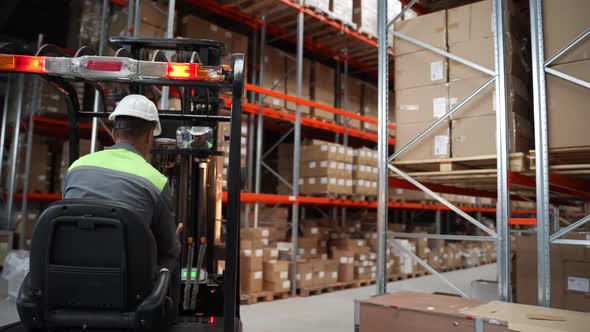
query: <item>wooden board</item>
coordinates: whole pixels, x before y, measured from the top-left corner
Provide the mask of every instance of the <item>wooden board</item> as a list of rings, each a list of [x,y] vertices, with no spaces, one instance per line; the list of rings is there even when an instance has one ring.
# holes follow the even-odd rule
[[[423,160],[401,161],[396,161],[391,163],[405,172],[409,172],[413,174],[424,173],[435,176],[438,172],[442,175],[465,174],[487,174],[491,172],[496,172],[496,166],[497,160],[496,155],[483,155],[474,157],[456,158],[433,159]],[[509,155],[510,163],[510,170],[516,172],[523,172],[528,170],[528,159],[524,153],[513,153]]]

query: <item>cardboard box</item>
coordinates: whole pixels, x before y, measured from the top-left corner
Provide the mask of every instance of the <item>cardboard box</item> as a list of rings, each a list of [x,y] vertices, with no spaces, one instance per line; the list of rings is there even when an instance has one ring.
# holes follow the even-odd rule
[[[496,154],[496,115],[488,115],[486,116],[471,117],[452,120],[452,157],[467,157],[483,155],[492,155]],[[529,120],[517,114],[512,114],[508,116],[510,141],[510,152],[526,152],[531,148],[532,140],[532,125]]]
[[[447,82],[448,60],[444,57],[427,50],[407,54],[395,57],[394,77],[395,77],[394,87],[396,91],[399,90],[423,86],[438,84]]]
[[[590,123],[590,113],[587,105],[590,105],[590,95],[587,88],[578,85],[551,75],[546,75],[547,89],[547,102],[549,147],[552,149],[572,147],[585,147],[590,146],[590,136],[586,134],[587,128],[587,124]],[[590,81],[590,60],[582,61],[559,65],[552,67],[555,69],[583,80]]]
[[[276,248],[263,248],[263,260],[266,261],[264,262],[278,259],[278,249]]]
[[[358,25],[359,30],[373,36],[377,36],[377,0],[353,0],[353,22]]]
[[[364,147],[356,150],[355,149],[354,156],[354,164],[359,165],[366,165],[373,166],[377,165],[377,152],[378,151]]]
[[[362,113],[362,81],[354,78],[347,78],[348,86],[348,106],[345,110],[349,112],[361,115]],[[360,120],[350,118],[346,117],[342,117],[344,124],[348,123],[348,126],[355,129],[361,129],[361,124]],[[341,2],[339,1],[332,1],[335,2]]]
[[[267,89],[281,93],[287,93],[287,70],[286,66],[287,60],[285,53],[276,48],[270,47],[265,47],[264,66],[264,78],[262,86]],[[264,100],[266,104],[276,108],[284,108],[286,105],[286,100],[270,96],[266,96]]]
[[[289,261],[281,260],[272,260],[270,261],[265,261],[263,265],[263,277],[265,281],[270,281],[275,282],[283,280],[289,280],[289,268],[290,264]]]
[[[450,148],[450,132],[448,123],[446,121],[435,128],[396,159],[397,161],[408,160],[422,160],[444,158],[449,158],[451,153]],[[432,122],[425,122],[423,123],[416,123],[400,126],[396,129],[397,133],[396,140],[396,148],[399,149],[404,146],[416,137],[421,132],[432,124]]]
[[[329,245],[332,250],[338,249],[345,250],[351,250],[355,252],[357,252],[363,248],[367,246],[367,241],[364,239],[333,239],[335,240],[330,240],[330,241]]]
[[[551,269],[550,273],[551,281],[551,307],[586,312],[590,312],[590,248],[586,246],[578,246],[553,244],[550,248]],[[537,305],[537,256],[536,235],[528,236],[521,236],[516,239],[516,301],[519,303]],[[566,238],[573,239],[590,240],[590,233],[569,233]]]
[[[345,163],[332,160],[324,160],[320,161],[313,160],[311,161],[305,161],[301,163],[301,177],[332,177],[348,179],[352,178],[352,164]]]
[[[312,265],[313,279],[313,286],[322,286],[326,284],[326,280],[325,261],[317,259],[313,259],[315,260],[311,260]]]
[[[272,281],[264,280],[263,283],[263,288],[265,291],[276,292],[287,292],[291,289],[291,284],[290,280],[282,280]]]
[[[335,105],[335,82],[334,84],[335,77],[335,73],[334,69],[319,63],[314,63],[313,70],[314,72],[312,81],[314,81],[312,85],[314,90],[313,95],[313,100],[317,103],[332,107]],[[334,120],[334,113],[322,109],[312,108],[310,113],[312,117],[333,122]]]
[[[260,271],[253,271],[249,272],[241,271],[240,276],[240,284],[241,292],[247,294],[255,293],[259,292],[263,290],[263,273],[260,269]]]
[[[313,282],[313,265],[311,261],[298,261],[297,264],[296,287],[299,289],[313,287],[314,283]]]
[[[421,15],[411,19],[396,22],[394,30],[443,50],[446,50],[447,41],[446,40],[446,11],[438,11],[425,15]],[[421,51],[424,49],[414,44],[398,38],[394,38],[394,53],[396,56]]]
[[[361,302],[360,307],[360,332],[411,331],[451,331],[470,332],[476,330],[474,317],[482,318],[484,331],[502,332],[515,331],[583,331],[590,322],[590,317],[586,314],[555,309],[501,302],[497,301],[487,302],[451,296],[409,292],[400,292],[371,298]]]
[[[346,179],[330,177],[309,177],[305,178],[300,178],[300,189],[301,193],[310,194],[335,193],[339,194],[343,194],[349,192],[352,188],[353,184],[352,179]]]
[[[590,12],[590,2],[583,0],[569,0],[565,1],[553,0],[544,0],[543,5],[544,45],[544,50],[546,58],[548,58],[556,53],[582,33],[588,28],[588,16]],[[560,57],[553,63],[554,65],[568,63],[588,59],[590,58],[590,39],[586,38],[565,54]]]
[[[263,253],[262,249],[258,249],[254,250],[245,249],[240,251],[240,269],[250,272],[253,271],[262,271],[263,267]]]
[[[495,86],[493,83],[475,96],[465,105],[451,116],[453,119],[466,117],[470,117],[484,115],[492,115],[496,113]],[[508,90],[507,102],[508,112],[520,114],[527,118],[530,118],[531,110],[528,91],[524,81],[512,75],[507,75],[507,92]],[[480,87],[489,78],[479,77],[459,80],[449,83],[449,108],[451,109],[476,89]]]
[[[338,281],[343,282],[349,282],[354,280],[354,252],[351,250],[346,250],[334,249],[331,256],[334,260],[338,262]]]
[[[395,92],[395,111],[397,123],[400,127],[409,123],[432,122],[448,113],[449,107],[449,83],[399,90]]]
[[[447,10],[447,16],[448,44],[451,45],[459,42],[487,38],[494,38],[492,16],[492,0],[486,0],[467,5]],[[505,10],[505,31],[514,35],[519,34],[525,34],[528,27],[528,13],[518,1],[507,1],[504,6]]]
[[[145,23],[164,31],[167,29],[167,19],[168,7],[159,5],[154,1],[147,0],[149,1],[142,1],[140,10],[141,20],[142,23]],[[175,18],[174,22],[178,21]]]
[[[338,282],[339,277],[338,274],[339,266],[340,264],[338,260],[333,259],[331,260],[327,260],[326,259],[324,268],[325,270],[325,283],[329,285]]]
[[[285,56],[286,64],[286,93],[291,96],[297,96],[297,87],[296,58],[289,56]],[[312,100],[311,95],[311,76],[312,64],[309,59],[304,58],[303,63],[302,98],[308,100]],[[310,107],[305,105],[300,105],[300,113],[305,116],[309,116],[310,112]],[[286,105],[286,109],[294,112],[296,111],[296,103],[287,100]]]
[[[494,38],[480,38],[456,43],[449,46],[449,52],[460,57],[493,71],[495,71],[495,63],[494,42]],[[522,43],[513,36],[508,34],[505,39],[505,56],[506,72],[516,76],[524,80],[530,80],[530,66],[528,58],[530,54],[524,54]],[[462,64],[453,60],[449,60],[449,81],[475,77],[485,77],[489,79],[490,75],[468,66]]]

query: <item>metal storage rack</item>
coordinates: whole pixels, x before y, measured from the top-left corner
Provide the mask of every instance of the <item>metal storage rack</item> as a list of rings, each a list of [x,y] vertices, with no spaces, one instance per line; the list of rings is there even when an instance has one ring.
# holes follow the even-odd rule
[[[538,301],[539,305],[551,306],[550,253],[550,244],[581,245],[590,245],[590,240],[582,240],[560,239],[565,235],[590,221],[590,216],[585,216],[564,228],[560,228],[558,218],[556,223],[555,232],[551,232],[552,221],[550,217],[550,177],[555,177],[549,171],[548,120],[547,122],[546,73],[578,85],[590,89],[590,83],[566,74],[549,67],[553,62],[573,48],[590,35],[590,27],[566,45],[556,53],[546,57],[544,49],[543,0],[530,0],[533,87],[535,137],[536,179],[537,227],[537,245]]]
[[[511,301],[510,269],[510,224],[537,224],[538,252],[538,296],[540,305],[550,306],[549,244],[589,245],[590,241],[559,239],[560,237],[590,221],[589,215],[551,234],[550,225],[554,222],[559,229],[559,210],[553,211],[553,219],[551,219],[549,195],[551,191],[588,198],[581,188],[581,184],[572,179],[553,174],[549,175],[547,133],[547,116],[545,88],[545,74],[548,73],[589,89],[590,83],[562,73],[548,67],[554,60],[568,51],[590,34],[589,28],[557,53],[546,60],[543,50],[542,0],[530,0],[533,68],[535,140],[536,156],[536,179],[526,176],[510,172],[508,161],[509,136],[507,131],[506,86],[505,77],[504,38],[495,33],[495,71],[490,70],[391,29],[393,23],[399,16],[388,23],[386,15],[388,2],[381,0],[378,3],[379,55],[379,141],[383,138],[387,131],[384,125],[387,121],[388,107],[387,99],[388,65],[385,43],[390,29],[394,36],[480,71],[489,74],[491,78],[461,101],[445,115],[419,134],[405,146],[389,156],[386,144],[379,144],[379,164],[378,229],[379,243],[377,281],[377,291],[379,295],[386,292],[385,259],[385,251],[388,235],[386,231],[387,221],[387,192],[384,184],[388,180],[387,169],[391,170],[467,220],[485,232],[487,236],[420,235],[416,234],[394,233],[392,237],[451,239],[459,239],[473,241],[497,241],[498,261],[498,295],[501,300]],[[494,82],[496,87],[496,113],[497,185],[496,232],[491,230],[437,194],[427,186],[419,182],[390,163],[485,88]],[[510,188],[515,184],[536,190],[537,218],[511,218],[510,203]],[[493,0],[493,31],[503,31],[504,23],[503,13],[504,0]],[[413,254],[415,260],[426,269],[439,277],[462,296],[467,296],[419,258]],[[404,10],[415,4],[417,0],[411,0]]]

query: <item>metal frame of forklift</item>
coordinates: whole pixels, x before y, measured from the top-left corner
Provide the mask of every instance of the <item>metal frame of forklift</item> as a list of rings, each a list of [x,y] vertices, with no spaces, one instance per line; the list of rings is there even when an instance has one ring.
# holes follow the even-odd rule
[[[181,111],[159,110],[160,118],[165,128],[166,122],[178,125],[197,125],[212,126],[215,140],[210,150],[166,150],[152,151],[157,155],[173,155],[187,162],[191,169],[183,171],[191,177],[178,182],[177,191],[184,186],[192,202],[183,205],[188,211],[177,211],[185,214],[183,221],[187,220],[181,241],[182,251],[179,265],[184,266],[188,264],[187,258],[189,249],[188,238],[202,239],[201,244],[214,248],[210,222],[212,214],[198,207],[215,199],[212,194],[205,198],[208,177],[199,172],[200,159],[221,155],[217,150],[217,123],[230,121],[230,138],[229,161],[227,176],[226,232],[225,243],[225,269],[220,279],[223,286],[222,307],[211,311],[223,314],[223,320],[213,316],[197,317],[195,310],[180,310],[179,321],[170,327],[168,331],[241,331],[239,308],[239,263],[238,256],[239,244],[241,168],[240,164],[241,106],[244,83],[244,58],[242,54],[233,54],[230,69],[224,68],[225,80],[221,82],[165,79],[154,79],[131,81],[112,79],[75,79],[97,90],[102,100],[102,112],[81,110],[76,91],[70,82],[72,77],[40,73],[41,77],[55,86],[66,97],[68,114],[69,158],[71,164],[79,157],[79,121],[81,117],[99,118],[108,117],[107,105],[102,88],[98,83],[112,82],[129,84],[129,93],[144,94],[149,85],[176,86],[184,91],[181,95]],[[199,63],[218,67],[223,46],[223,43],[207,40],[181,39],[158,39],[115,37],[109,41],[119,49],[114,56],[142,60],[149,56],[153,62],[169,62],[165,52],[175,53],[177,63]],[[232,96],[231,115],[219,115],[219,89],[231,88]],[[65,53],[55,46],[45,45],[36,52],[34,56],[47,56],[68,57]],[[0,44],[0,53],[22,54],[25,50],[12,44]],[[81,47],[73,57],[94,56],[95,52],[90,47]],[[206,269],[211,272],[215,267],[213,261],[220,256],[212,252],[207,255]],[[0,327],[0,331],[25,331],[19,322]],[[200,284],[197,279],[196,284],[199,290]]]

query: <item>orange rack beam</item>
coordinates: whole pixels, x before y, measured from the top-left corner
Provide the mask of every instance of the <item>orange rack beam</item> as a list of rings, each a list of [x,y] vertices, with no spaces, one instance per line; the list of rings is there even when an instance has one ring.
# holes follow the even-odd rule
[[[292,205],[315,205],[336,206],[358,208],[369,208],[373,209],[377,208],[377,202],[373,201],[359,200],[339,199],[322,197],[308,196],[295,196],[271,194],[259,194],[242,192],[240,197],[241,203],[260,203],[273,205],[277,204]],[[432,210],[451,211],[448,207],[438,204],[408,203],[399,202],[389,202],[388,205],[391,208],[407,209],[426,210]],[[460,207],[460,209],[466,212],[473,212],[496,213],[496,208],[480,207]],[[511,214],[518,215],[536,214],[536,210],[513,210]],[[222,198],[223,203],[227,201],[227,192],[223,192]]]
[[[301,116],[301,125],[303,126],[320,129],[340,134],[346,133],[350,136],[370,141],[377,141],[377,134],[370,133],[336,124],[315,119],[307,117]],[[295,122],[295,114],[287,111],[274,109],[267,107],[263,107],[262,112],[265,117],[287,122]],[[261,112],[259,105],[243,102],[243,113],[258,114]],[[231,98],[227,97],[221,97],[227,108],[231,108]],[[395,138],[389,138],[389,145],[395,145]]]

